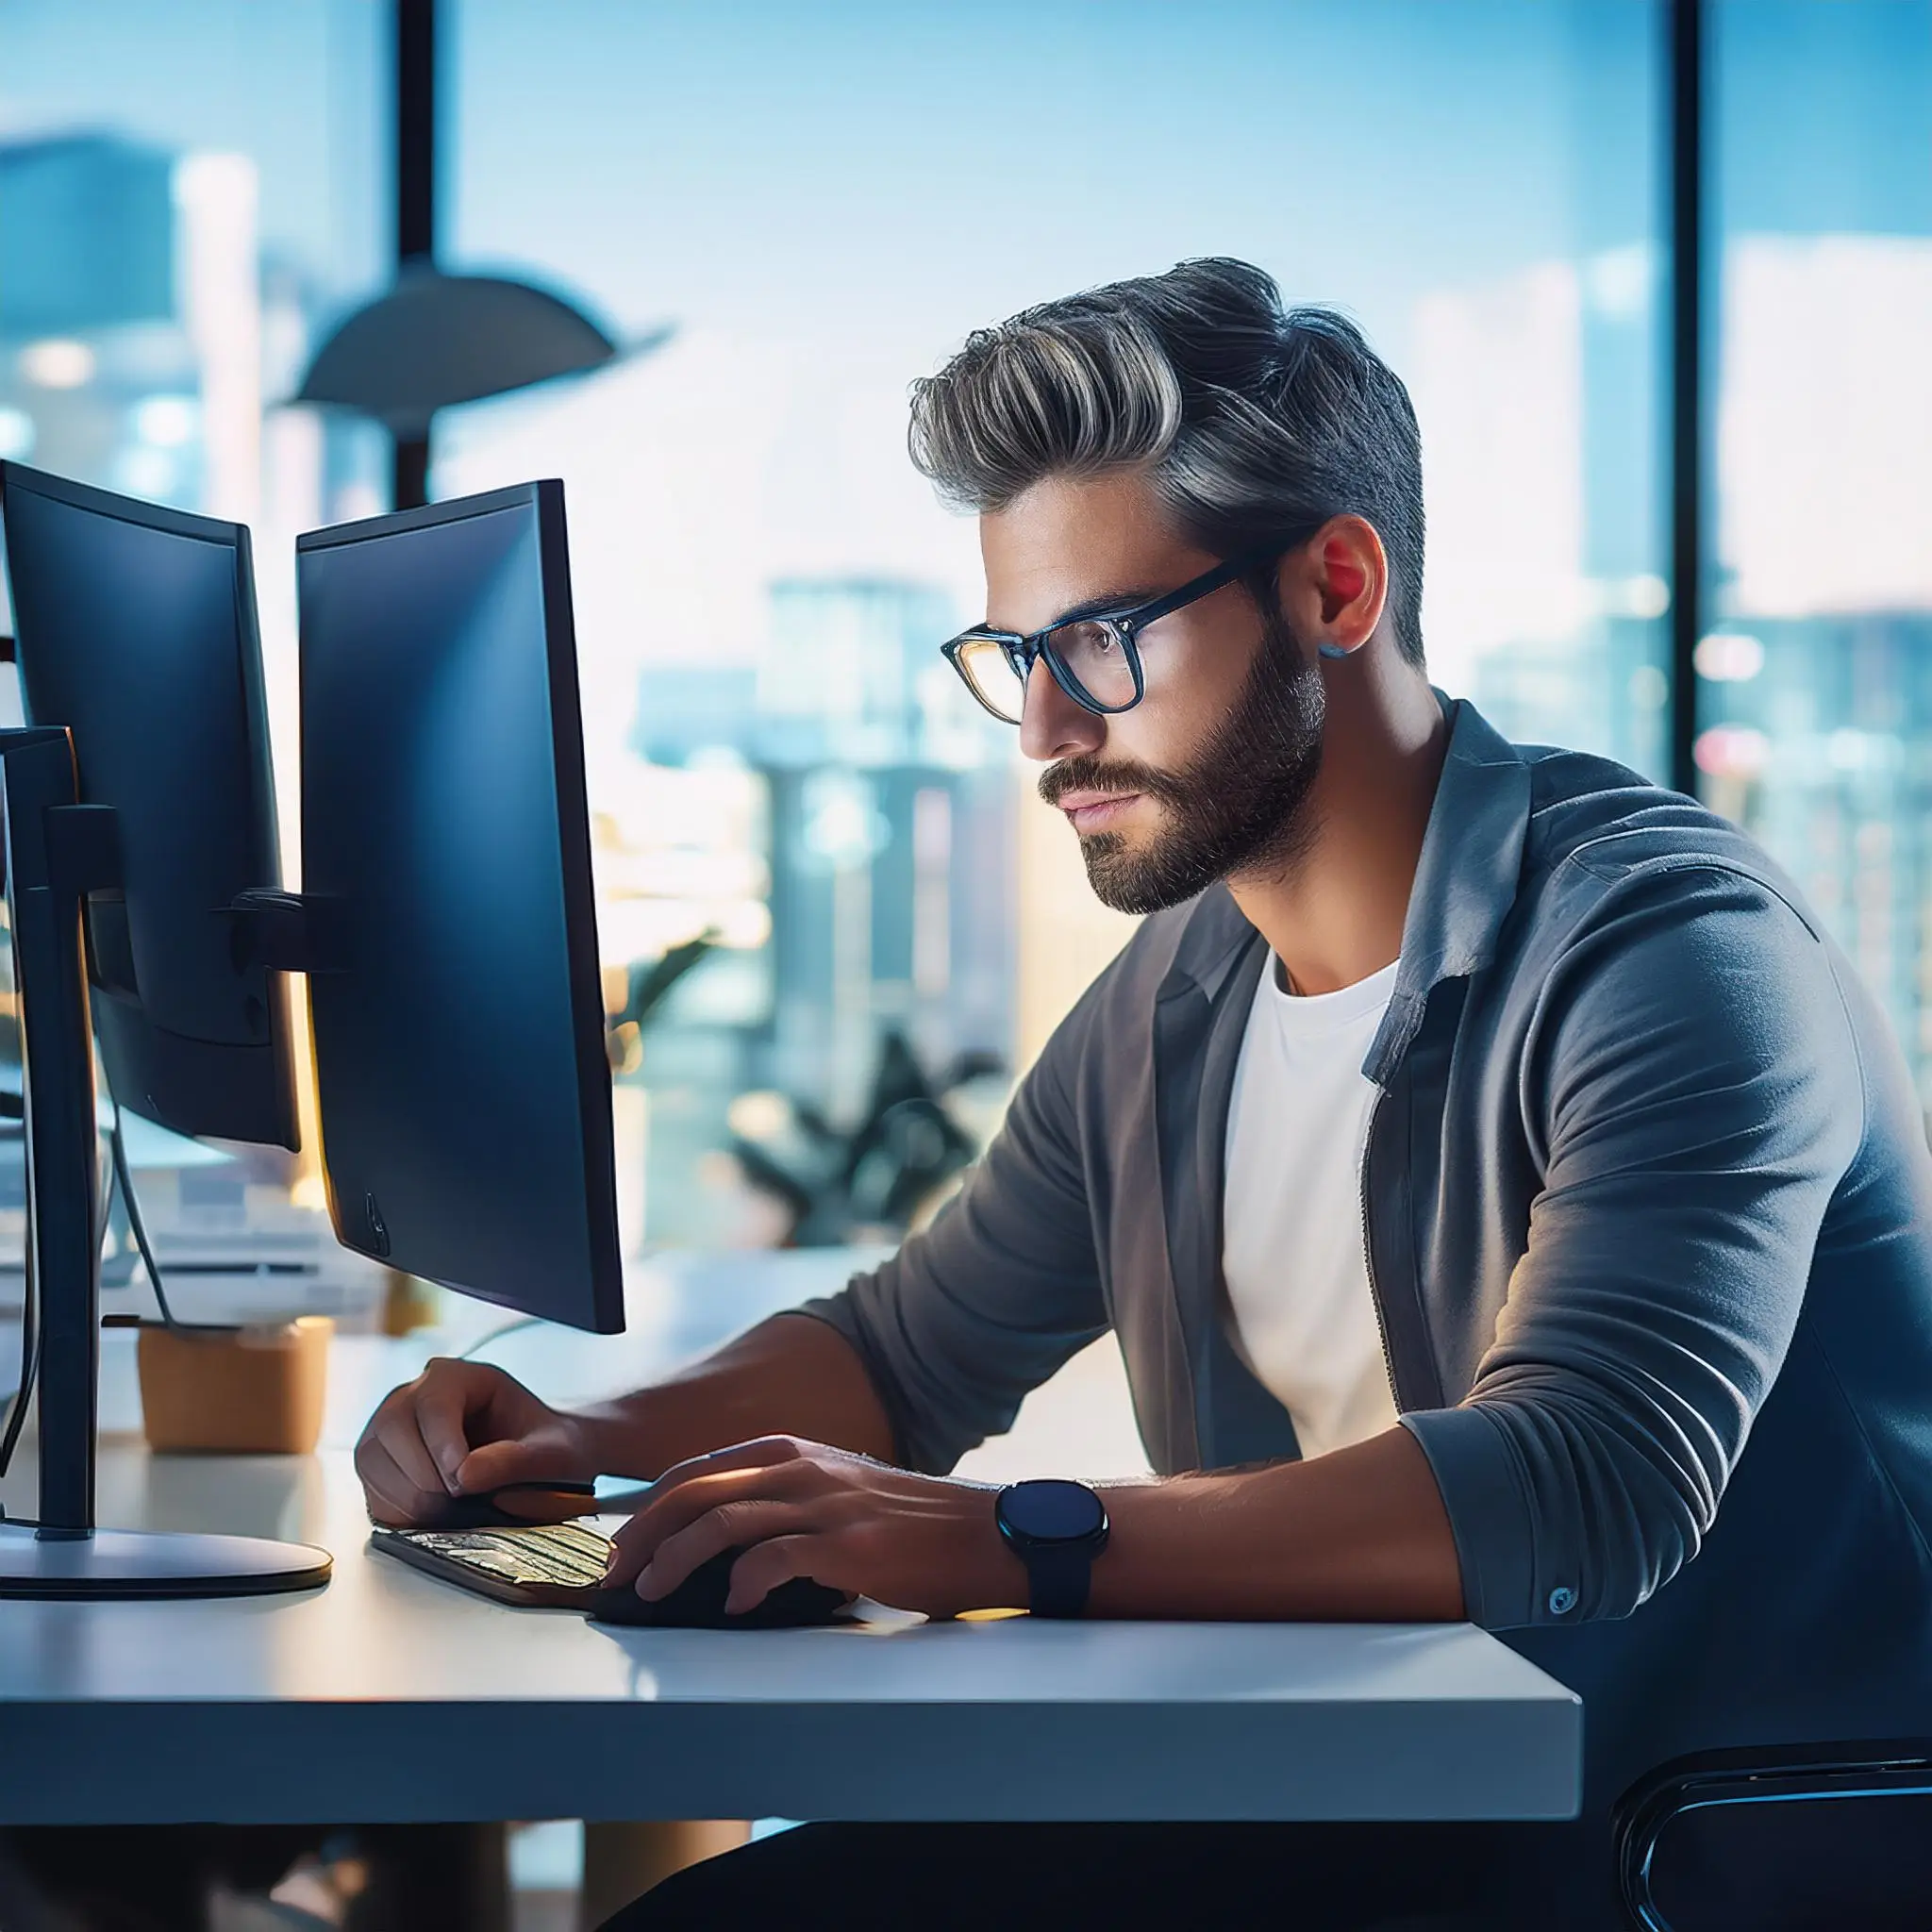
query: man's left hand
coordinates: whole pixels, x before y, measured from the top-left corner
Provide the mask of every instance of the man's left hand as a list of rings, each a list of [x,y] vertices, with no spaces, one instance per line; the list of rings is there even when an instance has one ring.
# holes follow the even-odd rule
[[[996,1526],[992,1487],[908,1473],[857,1454],[789,1437],[767,1437],[688,1460],[660,1476],[648,1502],[618,1533],[608,1583],[633,1583],[647,1600],[664,1598],[708,1559],[731,1547],[745,1551],[734,1566],[725,1610],[744,1614],[790,1578],[806,1577],[852,1595],[941,1618],[968,1609],[1024,1606],[1029,1596],[1025,1568],[1005,1544]]]

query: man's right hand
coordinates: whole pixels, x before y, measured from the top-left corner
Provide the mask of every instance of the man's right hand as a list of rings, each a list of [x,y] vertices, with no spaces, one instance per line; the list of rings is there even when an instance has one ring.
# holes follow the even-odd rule
[[[482,1493],[508,1484],[550,1478],[589,1480],[602,1474],[585,1420],[555,1410],[497,1367],[437,1357],[415,1379],[391,1392],[377,1408],[356,1448],[356,1462],[373,1521],[391,1527],[432,1523],[453,1495]]]

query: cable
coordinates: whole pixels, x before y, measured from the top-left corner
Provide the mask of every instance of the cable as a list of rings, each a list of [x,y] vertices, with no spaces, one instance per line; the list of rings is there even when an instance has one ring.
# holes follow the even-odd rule
[[[477,1352],[505,1336],[533,1327],[548,1325],[547,1318],[536,1316],[524,1316],[501,1324],[486,1331],[456,1355],[455,1360],[467,1360],[475,1358]]]
[[[20,1438],[37,1384],[41,1355],[41,1325],[38,1320],[39,1283],[36,1263],[34,1231],[30,1212],[27,1238],[24,1244],[21,1363],[20,1375],[0,1439],[0,1477],[8,1473]],[[105,1234],[111,1205],[112,1176],[99,1190],[99,1204],[93,1226],[94,1253],[98,1252]],[[14,1108],[0,1107],[0,1117],[14,1118]],[[23,1120],[23,1156],[25,1159],[24,1107],[19,1115]]]
[[[23,1292],[20,1368],[15,1391],[0,1438],[0,1476],[6,1473],[20,1437],[37,1376],[38,1357],[35,1282],[30,1231],[23,1251]],[[0,1120],[21,1122],[21,1154],[25,1172],[25,1094],[0,1091]]]
[[[21,1367],[17,1388],[8,1414],[4,1434],[0,1434],[0,1475],[7,1474],[23,1429],[37,1378],[39,1360],[39,1336],[36,1317],[37,1287],[31,1233],[24,1248]]]
[[[185,1326],[176,1321],[169,1305],[161,1274],[156,1262],[128,1166],[119,1099],[109,1092],[112,1119],[109,1136],[114,1178],[118,1185],[137,1248],[149,1279],[163,1324],[172,1330]],[[100,1233],[104,1236],[106,1222],[104,1213]]]

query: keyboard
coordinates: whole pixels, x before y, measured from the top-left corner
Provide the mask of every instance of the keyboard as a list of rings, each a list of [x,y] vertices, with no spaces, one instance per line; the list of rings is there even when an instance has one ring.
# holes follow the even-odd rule
[[[510,1605],[584,1609],[602,1581],[613,1545],[609,1539],[579,1523],[464,1530],[373,1530],[370,1543],[375,1550],[467,1590]]]
[[[461,1530],[372,1530],[371,1547],[463,1589],[513,1606],[575,1609],[604,1623],[708,1629],[800,1627],[841,1621],[846,1601],[843,1592],[801,1576],[781,1584],[751,1611],[727,1615],[724,1608],[739,1548],[726,1549],[708,1558],[663,1600],[643,1600],[629,1585],[605,1586],[602,1582],[611,1541],[579,1523]]]

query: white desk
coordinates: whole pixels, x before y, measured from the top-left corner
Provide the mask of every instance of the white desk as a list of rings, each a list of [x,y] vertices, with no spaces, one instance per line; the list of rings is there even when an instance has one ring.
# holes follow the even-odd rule
[[[365,1550],[366,1524],[345,1442],[375,1391],[426,1352],[412,1342],[340,1347],[330,1446],[314,1458],[152,1458],[133,1441],[111,1438],[102,1455],[100,1520],[110,1525],[227,1529],[320,1541],[338,1560],[333,1584],[303,1597],[145,1605],[0,1604],[0,1823],[272,1822],[785,1816],[859,1819],[1554,1819],[1574,1814],[1580,1773],[1582,1708],[1574,1695],[1472,1626],[917,1624],[763,1633],[605,1631],[566,1614],[512,1610],[458,1592]],[[513,1366],[547,1395],[585,1394],[585,1360],[621,1365],[618,1381],[656,1369],[641,1329],[627,1344],[539,1341]],[[766,1285],[767,1299],[789,1300],[799,1274],[780,1268]],[[726,1326],[761,1311],[739,1296]]]

